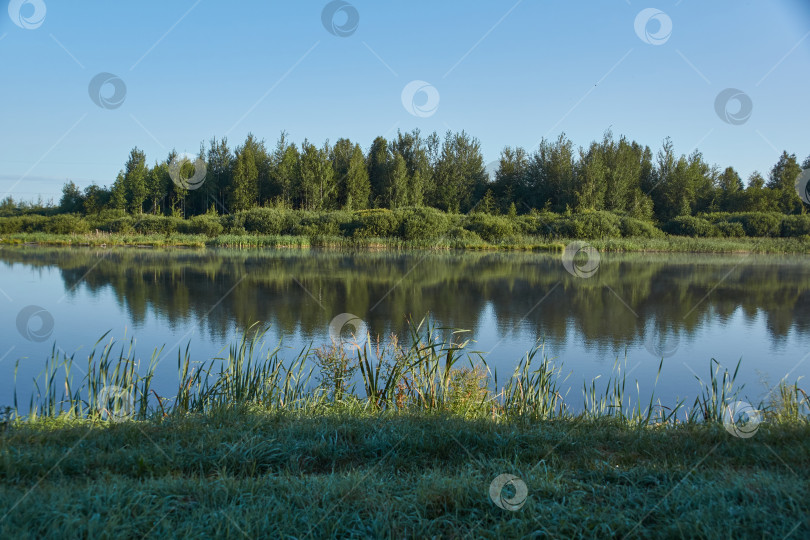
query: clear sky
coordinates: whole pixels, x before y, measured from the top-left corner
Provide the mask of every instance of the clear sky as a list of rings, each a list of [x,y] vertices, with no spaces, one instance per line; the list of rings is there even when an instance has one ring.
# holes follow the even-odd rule
[[[391,137],[397,130],[466,131],[480,139],[486,162],[494,161],[505,145],[535,149],[541,137],[555,138],[563,131],[579,146],[600,138],[607,128],[656,149],[670,135],[679,154],[699,148],[709,163],[734,166],[745,178],[756,169],[766,173],[785,149],[803,159],[810,153],[810,0],[635,0],[383,1],[359,0],[330,5],[336,13],[324,23],[325,1],[260,1],[170,0],[112,1],[2,0],[8,9],[0,12],[0,196],[58,198],[63,182],[111,184],[133,145],[145,150],[150,164],[170,151],[197,152],[201,141],[227,135],[233,148],[251,131],[272,146],[283,129],[298,143],[306,137],[316,144],[346,136],[367,148],[376,135]],[[727,88],[739,89],[738,95],[717,113],[716,98]],[[93,100],[88,87],[99,72],[113,75],[99,78]]]

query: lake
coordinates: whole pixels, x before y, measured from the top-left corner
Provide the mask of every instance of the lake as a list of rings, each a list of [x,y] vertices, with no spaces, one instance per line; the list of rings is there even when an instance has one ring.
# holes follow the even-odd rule
[[[634,396],[636,379],[643,397],[654,391],[665,405],[684,398],[689,406],[701,388],[696,375],[707,381],[712,357],[731,370],[742,360],[737,382],[746,385],[740,396],[755,404],[785,376],[790,383],[810,372],[810,257],[672,254],[603,254],[591,277],[578,277],[567,271],[559,254],[294,250],[181,250],[61,248],[0,247],[0,406],[12,404],[16,363],[20,410],[24,412],[36,378],[54,346],[76,356],[79,369],[86,367],[86,355],[105,331],[118,340],[136,338],[136,350],[146,365],[154,349],[165,346],[153,386],[162,396],[174,396],[177,379],[177,350],[189,346],[193,360],[219,357],[254,321],[268,326],[268,347],[281,339],[290,359],[309,343],[329,343],[329,322],[345,312],[362,319],[372,336],[407,335],[409,317],[418,321],[429,312],[439,326],[468,330],[469,350],[482,351],[503,383],[523,355],[541,340],[547,353],[562,370],[569,405],[581,407],[583,383],[598,377],[597,388],[603,388],[618,359],[624,367]],[[663,367],[656,385],[656,377],[663,356]]]

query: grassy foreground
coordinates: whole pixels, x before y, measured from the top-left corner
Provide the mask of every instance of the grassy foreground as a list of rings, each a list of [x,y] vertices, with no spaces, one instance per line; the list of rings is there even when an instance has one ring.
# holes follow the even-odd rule
[[[224,234],[216,237],[174,233],[169,235],[161,234],[136,234],[114,233],[91,234],[16,233],[0,236],[0,245],[19,245],[113,247],[123,246],[138,247],[175,247],[196,248],[219,247],[256,248],[321,248],[408,249],[532,251],[560,252],[574,239],[519,236],[497,241],[487,242],[480,239],[446,238],[430,240],[408,240],[397,238],[356,238],[337,236],[300,236],[245,234]],[[749,238],[698,238],[679,236],[670,236],[663,238],[628,237],[624,238],[591,239],[585,241],[603,252],[649,252],[810,254],[810,237],[788,238],[755,237]]]
[[[339,344],[303,351],[288,363],[279,357],[280,348],[264,349],[262,333],[250,328],[222,359],[193,363],[187,349],[178,351],[178,387],[175,396],[159,396],[151,385],[159,349],[144,372],[132,347],[112,341],[88,354],[86,376],[75,381],[75,358],[56,351],[49,358],[25,416],[18,414],[17,399],[0,420],[0,538],[212,538],[455,537],[646,538],[717,538],[806,537],[810,532],[810,424],[807,413],[810,399],[798,386],[782,382],[771,398],[743,416],[729,410],[740,392],[733,373],[712,361],[709,377],[691,408],[636,401],[626,389],[626,373],[619,368],[603,385],[583,384],[580,413],[562,399],[559,370],[538,348],[528,352],[505,382],[494,375],[494,388],[483,356],[475,364],[457,330],[444,340],[441,329],[423,321],[412,326],[409,346],[396,341],[346,349]],[[502,474],[514,475],[519,481],[492,494],[490,484]],[[511,511],[494,502],[518,498],[520,481],[529,494]]]
[[[0,440],[0,538],[222,538],[445,537],[520,538],[806,538],[810,533],[810,429],[807,424],[763,425],[752,439],[735,438],[717,424],[635,429],[614,420],[551,420],[532,422],[502,422],[437,414],[370,413],[358,405],[316,412],[272,412],[236,409],[150,421],[111,423],[82,420],[42,420],[8,429]],[[516,512],[500,509],[489,499],[490,482],[504,472],[523,479],[529,492],[524,506]]]

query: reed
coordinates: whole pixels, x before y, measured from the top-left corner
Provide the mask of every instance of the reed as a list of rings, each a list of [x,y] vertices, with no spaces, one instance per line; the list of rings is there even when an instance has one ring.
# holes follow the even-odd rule
[[[385,341],[367,336],[361,345],[338,342],[318,348],[306,347],[289,360],[282,359],[282,342],[268,347],[265,330],[254,324],[220,357],[201,362],[192,360],[188,345],[177,355],[178,385],[174,395],[159,395],[152,386],[156,366],[162,356],[162,348],[155,350],[145,365],[135,356],[135,339],[118,343],[105,333],[88,354],[85,375],[77,380],[75,355],[67,355],[55,346],[35,382],[25,415],[19,410],[16,375],[13,407],[10,418],[33,420],[40,418],[87,418],[95,420],[142,420],[244,407],[272,411],[314,411],[328,409],[417,412],[454,414],[469,418],[492,418],[499,422],[559,419],[593,420],[607,417],[634,427],[677,424],[680,410],[688,423],[722,423],[727,406],[736,399],[743,387],[735,385],[740,362],[731,373],[712,358],[707,382],[698,378],[701,389],[691,408],[685,408],[683,400],[667,406],[655,398],[655,384],[644,401],[637,380],[635,395],[628,388],[627,358],[617,359],[603,389],[598,384],[598,377],[583,385],[583,408],[576,412],[567,401],[562,387],[571,374],[562,378],[562,368],[547,356],[542,342],[526,353],[503,385],[489,368],[484,353],[471,350],[464,331],[438,327],[427,317],[412,323],[406,344],[393,335]],[[798,385],[782,381],[771,399],[758,405],[768,418],[784,422],[807,422],[810,399]],[[663,364],[661,360],[656,377],[657,384]]]

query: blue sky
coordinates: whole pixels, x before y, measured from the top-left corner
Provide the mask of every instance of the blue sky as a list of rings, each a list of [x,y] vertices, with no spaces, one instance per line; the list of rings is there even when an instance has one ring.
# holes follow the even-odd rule
[[[201,141],[227,135],[233,148],[251,131],[272,146],[283,129],[297,142],[348,137],[367,148],[376,135],[392,136],[398,130],[464,130],[480,139],[486,162],[495,160],[505,145],[535,149],[541,137],[555,138],[563,131],[578,145],[586,145],[609,128],[656,149],[670,135],[679,154],[699,147],[709,163],[735,166],[745,179],[753,170],[767,171],[785,149],[803,158],[810,154],[810,114],[806,92],[810,82],[810,2],[803,0],[662,0],[652,3],[635,0],[529,0],[500,2],[438,1],[378,2],[354,0],[332,19],[339,29],[353,7],[360,18],[356,30],[343,37],[331,34],[322,23],[323,0],[294,2],[187,0],[124,2],[34,0],[5,2],[11,9],[0,12],[0,104],[0,196],[56,198],[64,182],[111,184],[133,145],[144,149],[151,164],[172,150],[196,152]],[[121,106],[109,110],[94,104],[87,87],[98,73],[112,73],[127,85]],[[740,89],[752,102],[751,116],[737,125],[723,121],[715,111],[715,98],[726,88]],[[424,103],[424,92],[405,102],[423,116],[412,115],[403,104],[402,91],[414,79],[429,83],[439,97],[438,106]],[[662,14],[635,31],[636,17],[647,7]],[[671,21],[672,33],[663,36],[659,21]],[[726,110],[733,116],[740,105],[732,101]]]

